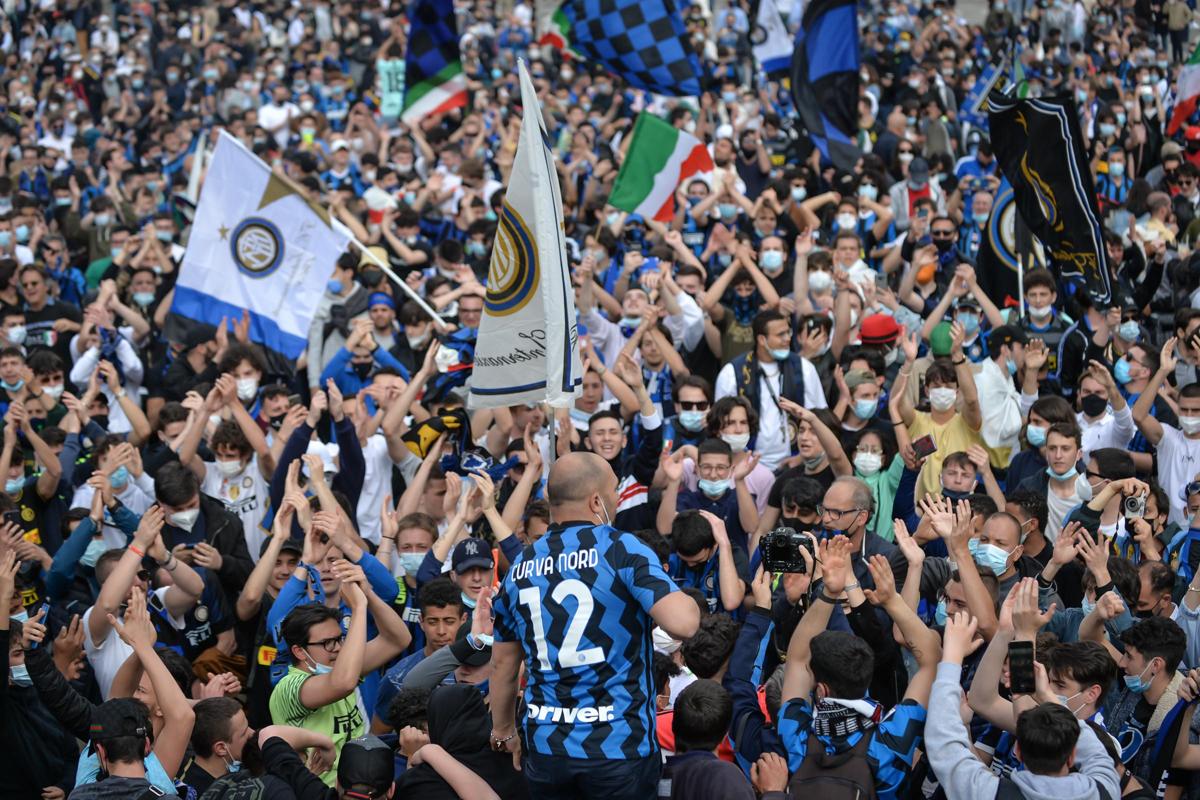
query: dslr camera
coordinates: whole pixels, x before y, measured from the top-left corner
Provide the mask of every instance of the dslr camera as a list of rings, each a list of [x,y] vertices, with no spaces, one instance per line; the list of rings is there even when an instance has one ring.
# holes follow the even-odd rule
[[[801,548],[807,550],[814,563],[816,559],[814,543],[811,537],[790,527],[779,527],[766,534],[761,542],[764,569],[773,573],[791,573],[806,574],[808,565],[801,552]]]

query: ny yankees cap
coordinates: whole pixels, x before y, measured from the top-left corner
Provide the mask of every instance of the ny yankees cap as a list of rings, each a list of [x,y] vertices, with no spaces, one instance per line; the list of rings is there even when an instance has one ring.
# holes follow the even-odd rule
[[[468,569],[477,567],[491,570],[494,565],[490,548],[484,540],[472,537],[461,541],[453,550],[451,560],[451,567],[454,572],[461,573]]]

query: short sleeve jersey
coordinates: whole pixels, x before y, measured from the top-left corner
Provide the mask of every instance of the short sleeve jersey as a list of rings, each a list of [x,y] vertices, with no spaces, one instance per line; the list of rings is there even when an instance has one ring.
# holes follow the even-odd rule
[[[262,526],[269,500],[269,486],[258,465],[257,457],[251,457],[245,468],[234,476],[224,476],[214,462],[205,462],[205,476],[201,489],[205,494],[218,500],[241,520],[248,550],[256,562],[267,535]]]
[[[602,524],[553,526],[545,536],[522,552],[506,575],[495,604],[495,641],[521,643],[528,675],[525,697],[528,708],[524,725],[529,749],[539,754],[592,759],[638,759],[656,753],[654,694],[651,668],[653,656],[651,606],[676,589],[652,551],[637,538]]]
[[[301,702],[300,693],[303,683],[313,675],[293,665],[272,691],[269,703],[272,721],[277,724],[299,727],[331,737],[335,747],[335,760],[330,769],[319,777],[329,786],[333,786],[336,779],[341,750],[346,741],[366,735],[367,731],[363,715],[359,707],[356,692],[318,709],[309,709]]]

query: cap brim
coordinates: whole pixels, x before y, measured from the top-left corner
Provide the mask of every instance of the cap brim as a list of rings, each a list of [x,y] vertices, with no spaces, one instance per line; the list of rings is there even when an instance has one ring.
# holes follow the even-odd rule
[[[494,562],[490,559],[478,557],[471,557],[454,567],[454,572],[460,572],[464,570],[477,567],[491,570],[494,566]]]

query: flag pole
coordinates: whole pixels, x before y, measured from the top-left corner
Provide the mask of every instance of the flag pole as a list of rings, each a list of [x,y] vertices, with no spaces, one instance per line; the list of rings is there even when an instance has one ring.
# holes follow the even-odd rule
[[[431,318],[434,323],[443,333],[449,330],[449,326],[442,320],[441,316],[402,279],[397,276],[394,272],[365,245],[351,234],[350,241],[370,261],[377,266],[394,282]]]

